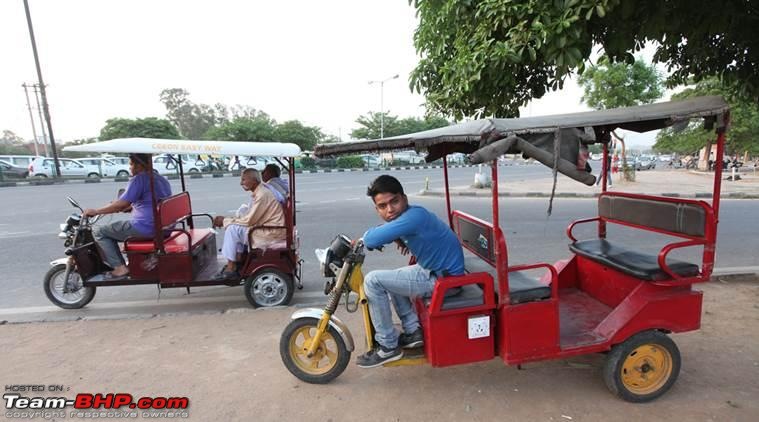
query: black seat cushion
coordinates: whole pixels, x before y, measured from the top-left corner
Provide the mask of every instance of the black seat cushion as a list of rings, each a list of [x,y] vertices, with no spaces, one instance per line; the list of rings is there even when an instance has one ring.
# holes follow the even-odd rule
[[[538,280],[520,272],[509,272],[508,277],[510,303],[515,304],[541,300],[551,298],[551,289],[550,285],[546,285]],[[477,256],[465,254],[465,268],[468,273],[483,272],[488,272],[497,283],[497,276],[495,268],[490,265]],[[495,287],[497,293],[497,284]]]
[[[478,306],[484,304],[484,299],[482,290],[476,285],[465,285],[460,288],[456,294],[448,295],[444,298],[441,310],[448,310],[464,308]]]
[[[599,263],[616,269],[622,272],[642,280],[651,281],[658,281],[672,279],[659,266],[657,256],[633,251],[612,243],[604,239],[594,239],[575,242],[569,245],[570,251]],[[682,277],[690,277],[699,275],[699,265],[668,258],[667,263],[671,270]]]

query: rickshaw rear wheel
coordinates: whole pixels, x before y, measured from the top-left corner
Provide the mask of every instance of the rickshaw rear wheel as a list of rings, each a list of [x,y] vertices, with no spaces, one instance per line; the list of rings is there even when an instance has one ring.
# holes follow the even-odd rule
[[[64,278],[66,268],[66,264],[57,264],[50,269],[46,274],[44,278],[43,288],[48,299],[55,305],[65,309],[79,309],[85,306],[94,298],[96,291],[96,287],[90,286],[82,286],[81,276],[73,270],[68,277],[73,278],[69,281],[74,285],[75,289],[69,293],[64,293],[63,289],[65,281]]]
[[[307,351],[316,332],[319,320],[315,318],[299,318],[290,322],[283,332],[280,341],[280,353],[282,360],[286,367],[294,376],[303,381],[314,384],[324,384],[328,383],[340,375],[348,365],[351,353],[347,350],[344,340],[334,328],[329,326],[321,338],[315,354],[311,357],[307,357]]]
[[[283,306],[289,304],[292,298],[294,291],[294,285],[292,277],[278,270],[270,268],[263,268],[247,278],[245,282],[244,289],[247,300],[256,308],[263,307]]]
[[[607,355],[603,370],[604,381],[611,392],[623,399],[630,402],[646,402],[656,399],[670,389],[678,377],[681,365],[681,356],[675,343],[664,333],[657,331],[644,331],[613,347],[611,352]]]

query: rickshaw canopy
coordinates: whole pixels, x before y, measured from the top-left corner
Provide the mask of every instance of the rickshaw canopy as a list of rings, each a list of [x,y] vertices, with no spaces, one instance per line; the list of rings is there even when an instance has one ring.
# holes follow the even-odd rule
[[[719,118],[730,109],[728,105],[720,96],[706,96],[677,101],[673,101],[629,107],[576,113],[522,118],[497,118],[474,120],[431,130],[374,140],[317,145],[315,153],[318,157],[370,152],[411,149],[428,152],[426,161],[431,162],[453,152],[468,153],[470,161],[475,164],[491,161],[504,154],[522,153],[526,158],[532,158],[573,179],[591,186],[596,180],[585,167],[580,151],[590,144],[610,142],[610,133],[616,129],[644,132],[676,125],[685,126],[692,118],[704,118],[708,126],[721,126],[726,119]]]
[[[488,143],[513,135],[529,140],[532,135],[543,135],[557,130],[574,128],[579,129],[592,128],[598,131],[610,131],[618,128],[638,132],[643,132],[664,128],[696,118],[705,118],[714,119],[728,110],[729,106],[721,96],[704,96],[678,101],[672,101],[629,107],[565,114],[517,118],[494,118],[474,120],[430,130],[373,140],[318,145],[314,153],[319,157],[360,153],[412,149],[432,152],[434,146],[440,144],[448,144],[447,152],[471,153],[484,146],[479,144],[484,140]],[[590,144],[604,140],[582,135],[584,143]]]
[[[64,151],[81,152],[112,153],[138,153],[161,154],[195,154],[218,155],[252,156],[297,157],[301,152],[299,145],[289,143],[267,142],[245,142],[194,140],[182,140],[147,138],[121,138],[100,142],[64,147]]]

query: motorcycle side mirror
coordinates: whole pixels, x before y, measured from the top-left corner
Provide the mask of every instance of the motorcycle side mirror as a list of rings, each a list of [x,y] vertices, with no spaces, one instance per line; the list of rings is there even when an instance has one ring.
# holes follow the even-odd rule
[[[73,206],[83,212],[83,210],[76,200],[70,197],[67,197],[67,199],[70,203]]]
[[[117,191],[117,195],[116,198],[118,199],[124,194],[125,190],[125,188],[121,188]]]

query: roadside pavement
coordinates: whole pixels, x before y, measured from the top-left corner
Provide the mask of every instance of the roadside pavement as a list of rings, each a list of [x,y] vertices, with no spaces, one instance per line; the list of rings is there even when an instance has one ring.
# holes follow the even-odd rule
[[[620,173],[614,173],[609,191],[619,191],[675,197],[694,198],[711,198],[713,190],[713,173],[679,169],[672,170],[636,171],[635,181],[623,181]],[[553,186],[552,178],[529,179],[525,177],[504,180],[499,180],[499,196],[522,197],[549,197]],[[722,198],[759,199],[759,173],[749,172],[739,173],[741,180],[733,181],[725,180],[731,173],[725,172],[721,185]],[[589,187],[560,174],[557,179],[556,197],[595,197],[602,191],[600,185]],[[471,186],[451,186],[451,196],[462,196],[490,197],[491,193],[490,188],[475,188]],[[443,188],[425,189],[419,194],[429,196],[444,196]]]
[[[629,404],[608,393],[600,375],[604,355],[592,355],[529,364],[519,368],[506,366],[497,358],[487,362],[437,369],[426,365],[408,367],[361,369],[355,366],[355,357],[364,351],[360,314],[347,314],[341,305],[337,314],[351,329],[357,348],[346,371],[329,385],[312,385],[299,381],[286,370],[279,357],[279,338],[294,309],[234,309],[221,314],[178,317],[156,317],[138,320],[111,320],[1,325],[0,330],[0,377],[6,389],[21,385],[61,385],[63,392],[24,392],[19,395],[74,398],[79,393],[128,393],[135,397],[188,397],[187,419],[201,421],[289,421],[293,420],[344,421],[364,420],[373,421],[615,421],[648,420],[759,421],[759,304],[759,283],[756,277],[719,277],[698,287],[704,291],[704,309],[701,330],[672,336],[682,353],[682,367],[678,381],[668,393],[650,404]],[[54,417],[47,420],[80,419],[67,408],[65,418]],[[140,412],[137,419],[146,419]]]

